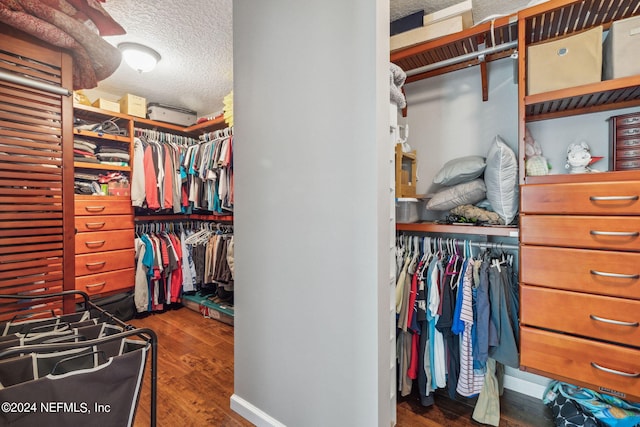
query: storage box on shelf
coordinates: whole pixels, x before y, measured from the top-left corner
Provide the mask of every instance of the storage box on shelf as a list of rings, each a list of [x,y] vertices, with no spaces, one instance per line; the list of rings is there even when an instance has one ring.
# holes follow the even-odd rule
[[[640,257],[640,173],[632,171],[609,172],[521,177],[520,255],[521,361],[522,369],[631,400],[640,400]],[[597,2],[557,0],[535,6],[519,12],[519,146],[521,171],[524,164],[524,137],[526,122],[640,106],[640,75],[631,76],[527,95],[530,46],[600,26],[607,30],[612,21],[627,18],[637,12],[639,1],[633,1],[632,6],[611,0]]]
[[[640,54],[640,17],[637,16],[614,22],[613,21],[603,46],[603,79],[612,79],[631,76],[640,74],[640,63],[636,60]]]

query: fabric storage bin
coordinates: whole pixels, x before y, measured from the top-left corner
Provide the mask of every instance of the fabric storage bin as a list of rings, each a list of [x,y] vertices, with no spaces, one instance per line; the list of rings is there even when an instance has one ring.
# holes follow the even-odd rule
[[[410,223],[419,221],[418,210],[418,198],[396,198],[396,222],[401,223]]]
[[[613,22],[606,37],[603,47],[603,79],[607,80],[640,74],[640,63],[637,59],[640,55],[640,16],[636,16],[619,21]]]
[[[601,81],[602,67],[602,38],[603,30],[601,25],[590,30],[558,40],[527,47],[527,87],[529,95],[593,83]]]

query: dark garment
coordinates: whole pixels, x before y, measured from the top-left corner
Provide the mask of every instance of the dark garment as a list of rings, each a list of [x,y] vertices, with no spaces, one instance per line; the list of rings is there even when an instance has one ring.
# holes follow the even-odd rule
[[[499,266],[491,265],[489,268],[489,288],[491,308],[491,317],[492,321],[496,326],[498,342],[497,346],[491,347],[488,354],[497,361],[505,365],[515,368],[519,368],[519,355],[516,337],[517,324],[513,325],[509,313],[515,312],[512,304],[509,308],[507,295],[510,291],[512,287],[512,274],[511,267],[505,264]]]
[[[435,327],[442,333],[446,349],[447,377],[447,387],[450,398],[454,399],[456,396],[456,390],[460,369],[460,360],[459,337],[452,332],[451,328],[453,324],[453,319],[455,307],[455,301],[456,290],[451,288],[447,282],[443,287],[443,291],[441,295],[442,303],[442,313]]]

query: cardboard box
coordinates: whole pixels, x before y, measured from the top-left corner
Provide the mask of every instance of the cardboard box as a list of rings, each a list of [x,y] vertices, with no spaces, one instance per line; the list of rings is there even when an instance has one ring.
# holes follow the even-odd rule
[[[590,30],[560,39],[527,47],[527,90],[529,95],[583,85],[601,81],[602,69],[602,25]]]
[[[603,45],[603,79],[607,80],[640,74],[640,63],[637,59],[640,55],[640,15],[622,20],[613,22]]]
[[[467,0],[424,16],[423,21],[424,26],[430,25],[450,18],[458,16],[462,17],[463,29],[469,28],[474,25],[472,13],[472,0]]]
[[[120,110],[122,113],[131,115],[143,118],[146,118],[147,109],[146,104],[146,99],[142,97],[131,94],[125,94],[119,101],[120,106]]]
[[[390,38],[390,50],[393,51],[401,49],[425,42],[426,41],[434,39],[461,31],[464,29],[463,24],[463,20],[461,16],[455,16],[426,26],[395,35]]]
[[[97,98],[92,104],[93,107],[99,108],[105,110],[116,112],[120,113],[120,104],[117,102],[107,100],[103,98]]]

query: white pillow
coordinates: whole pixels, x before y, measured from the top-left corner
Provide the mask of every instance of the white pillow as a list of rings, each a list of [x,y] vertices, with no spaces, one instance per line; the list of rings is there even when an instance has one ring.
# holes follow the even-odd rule
[[[518,212],[519,198],[518,173],[518,164],[517,159],[512,149],[502,140],[500,136],[496,136],[490,148],[486,158],[486,167],[484,173],[484,179],[486,186],[487,194],[487,198],[491,204],[493,210],[508,224],[512,222]]]
[[[444,188],[436,193],[428,202],[426,208],[429,210],[449,210],[460,205],[467,204],[474,204],[482,200],[486,197],[486,187],[483,179],[477,179],[472,181]]]
[[[445,163],[445,164],[435,176],[433,182],[437,184],[450,186],[473,180],[481,176],[485,168],[485,157],[474,155],[456,158]]]

